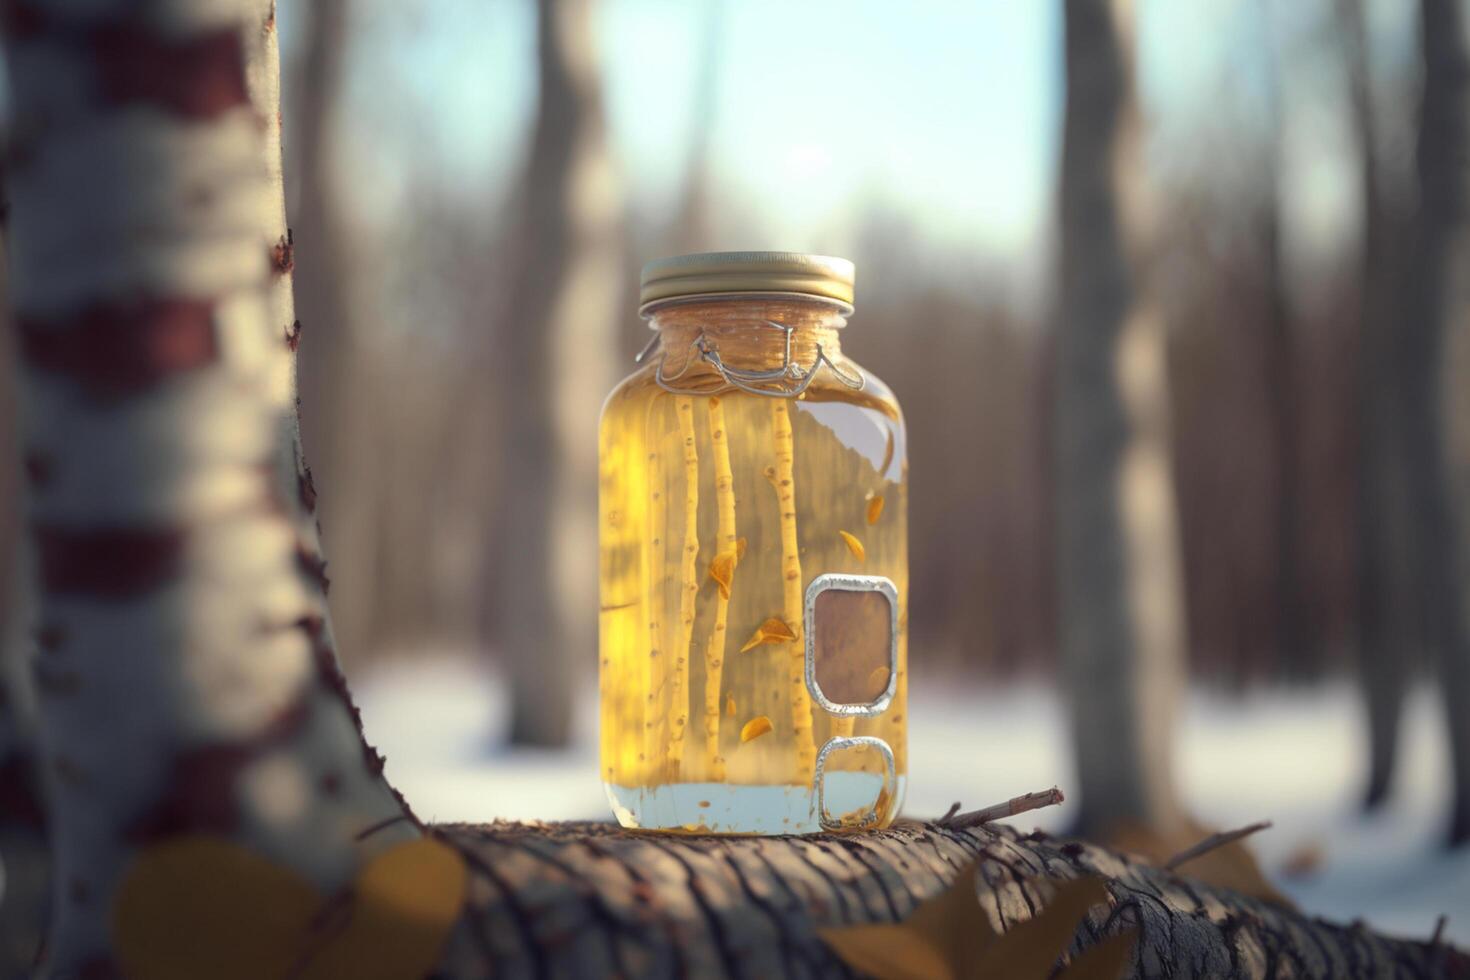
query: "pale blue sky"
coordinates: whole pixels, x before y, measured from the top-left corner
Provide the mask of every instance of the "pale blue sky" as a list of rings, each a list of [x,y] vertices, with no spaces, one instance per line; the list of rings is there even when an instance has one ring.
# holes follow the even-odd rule
[[[711,0],[604,0],[598,22],[611,136],[632,204],[640,215],[657,220],[679,193],[693,126],[710,126],[716,213],[763,240],[710,243],[712,247],[772,247],[843,252],[873,209],[900,216],[930,247],[1035,275],[1047,260],[1059,139],[1061,72],[1060,0],[723,0],[714,118],[695,118],[694,102]],[[1335,61],[1322,17],[1332,0],[1138,0],[1140,76],[1154,174],[1189,173],[1227,192],[1260,165],[1254,143],[1264,119],[1268,35],[1261,29],[1261,11],[1272,17],[1289,93],[1282,110],[1287,135],[1282,189],[1294,242],[1308,252],[1331,246],[1353,230],[1354,163]],[[530,0],[361,0],[344,158],[357,170],[367,213],[390,221],[416,168],[477,204],[503,197],[521,163],[534,104],[534,16]],[[1371,0],[1375,41],[1390,61],[1412,44],[1412,25],[1400,0]]]

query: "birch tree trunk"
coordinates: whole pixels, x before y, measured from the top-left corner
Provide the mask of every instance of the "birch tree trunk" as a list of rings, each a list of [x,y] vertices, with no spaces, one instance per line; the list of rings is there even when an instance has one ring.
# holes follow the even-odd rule
[[[1061,306],[1057,323],[1055,444],[1060,631],[1063,671],[1069,690],[1083,834],[1110,834],[1129,824],[1172,833],[1182,820],[1173,787],[1171,746],[1185,645],[1176,516],[1170,461],[1163,322],[1147,288],[1147,204],[1139,155],[1139,122],[1134,93],[1131,3],[1100,0],[1068,0],[1065,7],[1066,99],[1061,180]]]
[[[11,172],[11,286],[26,403],[24,440],[30,484],[27,520],[37,555],[37,681],[57,886],[45,966],[51,976],[108,975],[114,968],[108,922],[120,876],[142,850],[183,835],[206,834],[232,841],[331,890],[347,881],[365,856],[418,833],[361,734],[333,651],[310,483],[299,455],[294,405],[291,249],[285,226],[280,160],[278,61],[274,8],[267,0],[22,3],[9,6],[7,49],[17,133]],[[394,825],[360,843],[357,832],[386,820]]]
[[[487,546],[502,567],[495,603],[495,631],[511,677],[513,743],[563,746],[570,737],[574,696],[595,666],[597,423],[600,404],[613,383],[620,275],[619,197],[605,136],[593,24],[594,0],[539,0],[540,105],[526,177],[521,232],[510,245],[520,268],[501,342],[502,419],[515,421],[507,429],[501,475],[501,517]]]

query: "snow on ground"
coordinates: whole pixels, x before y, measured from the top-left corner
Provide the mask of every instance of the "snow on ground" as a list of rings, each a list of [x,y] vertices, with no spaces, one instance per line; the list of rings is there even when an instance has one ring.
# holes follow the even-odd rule
[[[1341,922],[1359,918],[1387,932],[1427,938],[1440,912],[1448,914],[1447,936],[1470,946],[1470,848],[1451,855],[1439,848],[1447,818],[1449,768],[1440,703],[1430,690],[1419,690],[1409,701],[1394,799],[1383,813],[1366,819],[1358,813],[1366,744],[1359,704],[1351,685],[1338,682],[1309,690],[1267,691],[1236,699],[1196,690],[1186,704],[1177,766],[1182,795],[1201,821],[1224,828],[1270,818],[1275,827],[1252,838],[1252,845],[1281,888],[1309,912]],[[387,774],[426,820],[483,821],[494,819],[611,819],[597,778],[595,690],[586,686],[575,744],[570,751],[506,750],[501,743],[507,724],[506,694],[495,673],[470,659],[442,658],[395,663],[359,679],[356,692],[370,737],[387,756]],[[958,799],[969,809],[1056,784],[1066,790],[1072,783],[1063,712],[1054,692],[1034,683],[993,688],[916,683],[911,691],[910,780],[906,816],[936,816]],[[1070,803],[1014,819],[1020,826],[1060,831],[1072,816]],[[1311,847],[1322,853],[1319,869],[1305,877],[1284,877],[1279,870],[1291,856]]]

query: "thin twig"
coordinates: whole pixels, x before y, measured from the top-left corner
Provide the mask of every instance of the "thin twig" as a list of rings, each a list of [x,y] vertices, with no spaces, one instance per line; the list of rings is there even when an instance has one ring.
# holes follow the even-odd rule
[[[1244,838],[1265,829],[1272,827],[1272,821],[1261,821],[1235,830],[1212,834],[1195,844],[1171,857],[1164,865],[1165,870],[1174,870],[1185,863],[1216,849]]]
[[[1430,941],[1431,948],[1437,948],[1442,944],[1444,931],[1447,924],[1447,914],[1442,913],[1438,917],[1435,928]]]
[[[976,826],[998,819],[1015,815],[1037,809],[1062,803],[1065,798],[1061,790],[1055,786],[1047,790],[1030,793],[1014,798],[1003,803],[978,810],[954,815],[955,808],[937,823],[943,826],[954,829],[963,829]]]
[[[961,809],[961,801],[955,801],[942,817],[938,818],[937,823],[942,825],[947,824],[950,819]]]

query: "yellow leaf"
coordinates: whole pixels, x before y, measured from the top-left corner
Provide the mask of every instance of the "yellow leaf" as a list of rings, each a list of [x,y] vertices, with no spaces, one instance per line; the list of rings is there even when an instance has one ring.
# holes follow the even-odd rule
[[[708,577],[716,582],[722,598],[728,600],[731,595],[731,584],[733,577],[733,573],[737,559],[735,553],[719,553],[711,560],[708,571]]]
[[[903,924],[915,932],[927,946],[938,950],[950,966],[950,975],[963,978],[973,975],[968,965],[979,962],[985,951],[997,938],[988,917],[980,907],[977,891],[978,864],[970,863],[944,892],[920,905]]]
[[[774,727],[769,717],[761,715],[746,722],[741,731],[741,742],[746,743],[772,731]]]
[[[1138,931],[1135,927],[1103,939],[1072,958],[1071,962],[1057,974],[1056,980],[1119,980],[1131,958]]]
[[[865,549],[861,541],[856,537],[848,532],[840,529],[838,532],[852,554],[860,562],[865,561]]]
[[[736,557],[737,563],[744,558],[746,552],[747,540],[745,537],[739,537],[736,542]]]
[[[303,980],[328,980],[351,977],[355,980],[402,980],[426,976],[434,967],[442,947],[462,908],[468,877],[462,856],[452,847],[434,838],[422,838],[400,844],[378,855],[362,869],[353,887],[350,918],[343,932],[315,954],[302,975]]]
[[[741,648],[740,653],[746,652],[759,645],[787,642],[795,639],[794,631],[782,620],[772,617],[764,622]]]
[[[227,840],[200,836],[176,839],[142,851],[120,884],[113,909],[114,946],[124,975],[152,980],[227,980],[290,976],[311,980],[351,977],[355,980],[398,980],[426,975],[432,968],[465,900],[466,870],[459,853],[435,839],[418,839],[397,845],[368,862],[348,888],[330,900],[299,876]]]
[[[879,520],[883,512],[885,500],[883,495],[875,494],[868,500],[866,510],[866,521],[869,526],[875,525]]]
[[[1173,873],[1224,888],[1288,909],[1296,909],[1295,904],[1269,882],[1256,861],[1246,841],[1237,840],[1206,852],[1179,866]],[[1122,825],[1105,841],[1110,847],[1139,854],[1161,867],[1175,854],[1209,836],[1209,830],[1190,821],[1175,833],[1161,834],[1153,830],[1132,825]]]
[[[989,948],[979,963],[976,975],[987,977],[1044,978],[1049,976],[1055,963],[1068,951],[1082,920],[1092,906],[1107,902],[1109,894],[1101,879],[1090,876],[1067,881],[1058,885],[1050,902],[1030,919],[1014,925]]]
[[[977,865],[973,863],[961,870],[952,884],[942,892],[922,903],[900,924],[862,925],[819,930],[824,941],[855,971],[885,980],[909,980],[916,977],[961,980],[970,976],[964,965],[976,962],[996,936],[980,906],[976,889]]]
[[[725,713],[727,717],[735,717],[736,713],[736,704],[733,695],[727,695],[727,698],[725,706]]]
[[[1027,922],[1016,924],[1003,937],[996,934],[976,895],[977,865],[971,864],[940,894],[922,903],[909,917],[899,924],[870,924],[818,930],[825,943],[854,971],[884,980],[913,980],[921,977],[942,980],[1032,980],[1049,976],[1056,961],[1067,952],[1090,905],[1108,898],[1102,880],[1092,877],[1065,882],[1057,886],[1052,902]],[[1105,940],[1074,958],[1063,974],[1069,980],[1111,980],[1130,957],[1134,935],[1130,932]]]
[[[819,929],[819,933],[830,949],[852,969],[861,975],[878,977],[882,980],[950,980],[957,976],[941,953],[904,924],[867,924],[844,927]]]
[[[190,835],[144,849],[126,872],[118,888],[112,911],[113,942],[123,975],[151,980],[198,980],[203,977],[246,980],[287,975],[305,949],[314,915],[323,898],[308,881],[227,840]]]

